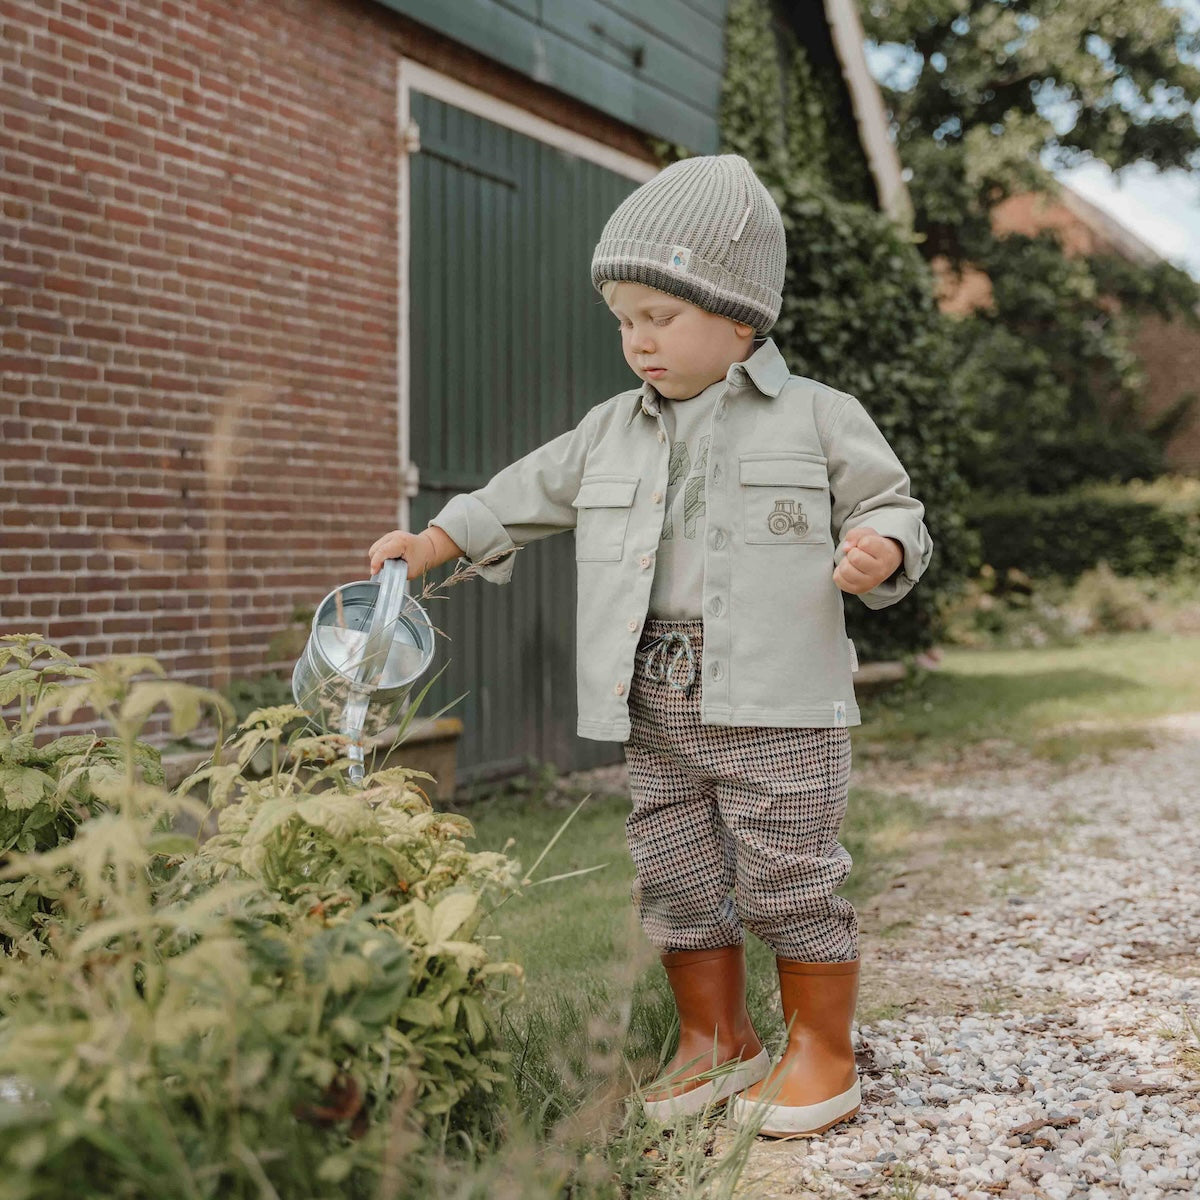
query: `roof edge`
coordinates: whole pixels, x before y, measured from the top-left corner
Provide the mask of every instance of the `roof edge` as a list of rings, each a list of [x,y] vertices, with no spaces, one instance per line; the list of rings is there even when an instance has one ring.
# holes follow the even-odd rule
[[[1124,257],[1132,261],[1148,266],[1160,261],[1166,261],[1166,256],[1154,248],[1117,217],[1084,196],[1068,182],[1056,176],[1054,182],[1060,190],[1060,197],[1064,205],[1069,209],[1085,224],[1101,235]]]
[[[877,191],[881,209],[897,223],[911,229],[913,222],[913,205],[902,175],[902,168],[898,152],[889,135],[887,117],[879,87],[869,70],[863,48],[865,36],[855,0],[822,0],[833,43],[849,93],[859,135]]]

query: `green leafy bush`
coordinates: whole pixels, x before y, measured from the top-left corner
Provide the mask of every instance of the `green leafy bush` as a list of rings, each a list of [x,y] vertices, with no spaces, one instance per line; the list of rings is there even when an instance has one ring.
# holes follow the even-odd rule
[[[863,657],[892,658],[926,648],[941,638],[940,613],[960,589],[973,564],[975,540],[962,515],[968,491],[961,466],[971,444],[961,395],[950,383],[954,362],[953,323],[938,311],[934,278],[907,231],[878,209],[878,197],[853,130],[853,115],[835,107],[845,92],[834,58],[822,63],[793,38],[777,43],[771,5],[765,0],[737,0],[728,7],[726,68],[720,113],[722,151],[745,155],[779,203],[787,239],[786,277],[781,315],[772,333],[794,373],[819,380],[860,399],[910,472],[914,494],[922,499],[936,552],[922,583],[901,603],[880,611],[868,611],[857,597],[845,598],[848,627]]]
[[[245,721],[255,710],[292,703],[291,679],[270,671],[255,676],[234,678],[222,689],[222,693],[231,705],[239,723]]]
[[[153,747],[137,740],[85,734],[55,737],[39,736],[39,728],[48,712],[65,701],[68,682],[89,681],[98,696],[111,689],[113,668],[97,670],[81,666],[37,635],[11,635],[0,638],[0,707],[7,706],[11,715],[0,719],[0,866],[12,852],[33,853],[52,850],[73,837],[80,822],[105,810],[97,791],[103,784],[124,780],[130,773],[148,784],[162,784],[161,759]],[[21,940],[36,937],[55,912],[55,888],[31,877],[0,881],[0,949],[9,950]]]
[[[1071,580],[1105,560],[1118,575],[1169,573],[1177,563],[1196,555],[1196,527],[1200,519],[1200,497],[1170,506],[1143,491],[1092,486],[1054,496],[1005,495],[975,498],[969,508],[969,520],[980,532],[982,560],[1001,573],[1015,567],[1036,577],[1055,575]]]
[[[1012,567],[1002,577],[986,565],[945,615],[946,639],[948,643],[974,647],[1034,647],[1077,644],[1085,636],[1147,630],[1163,633],[1194,634],[1200,631],[1200,574],[1189,564],[1181,564],[1173,572],[1157,575],[1118,575],[1104,561],[1072,581],[1053,576],[1035,579]]]
[[[818,379],[860,398],[911,475],[913,493],[927,506],[925,518],[935,545],[934,557],[919,586],[898,605],[870,612],[856,596],[845,597],[848,629],[865,657],[887,658],[927,647],[940,638],[939,611],[958,590],[971,564],[976,542],[962,514],[967,492],[959,467],[965,443],[960,403],[948,384],[948,343],[944,318],[936,311],[928,269],[891,220],[863,205],[849,204],[803,182],[789,182],[779,192],[788,245],[788,285],[777,334],[794,372]]]
[[[0,1153],[6,1197],[346,1197],[401,1193],[405,1161],[434,1129],[486,1125],[505,1059],[497,1041],[497,1013],[519,968],[492,960],[476,929],[488,906],[517,883],[516,866],[498,854],[471,853],[463,844],[471,829],[465,819],[434,812],[414,772],[395,769],[374,774],[360,792],[344,785],[343,738],[283,736],[300,711],[286,705],[253,713],[229,746],[233,760],[209,764],[172,793],[141,767],[135,734],[155,706],[168,704],[177,734],[223,703],[215,694],[154,678],[139,681],[146,660],[118,660],[85,670],[48,647],[43,656],[76,686],[43,681],[19,719],[76,714],[85,703],[119,731],[105,770],[90,771],[82,808],[54,842],[9,854],[1,876],[48,899],[48,908],[8,947],[0,1016]],[[244,768],[262,745],[273,749],[274,768],[266,779],[247,778]],[[0,680],[11,696],[36,684],[18,658]],[[206,827],[211,804],[219,809],[217,833],[202,842],[178,829]],[[4,815],[26,794],[5,790]]]
[[[1152,628],[1154,621],[1151,601],[1135,579],[1116,574],[1105,561],[1084,573],[1076,582],[1066,606],[1077,627],[1086,633],[1098,632],[1111,633],[1143,631]]]

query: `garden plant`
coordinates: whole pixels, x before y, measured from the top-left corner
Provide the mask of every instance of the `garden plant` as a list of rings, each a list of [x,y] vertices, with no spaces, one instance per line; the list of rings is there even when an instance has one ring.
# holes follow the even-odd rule
[[[517,866],[501,854],[470,852],[466,819],[433,811],[415,772],[395,768],[373,774],[362,791],[346,789],[337,738],[280,735],[299,711],[286,705],[253,712],[231,740],[232,761],[213,761],[172,792],[163,788],[156,753],[136,737],[152,710],[167,705],[176,735],[227,705],[217,694],[165,680],[151,659],[116,659],[85,668],[32,634],[0,639],[0,697],[10,706],[0,743],[0,821],[4,834],[0,921],[5,953],[0,1005],[0,1194],[9,1197],[400,1195],[408,1153],[458,1127],[487,1128],[505,1061],[496,1036],[497,1016],[518,967],[492,958],[477,931],[484,912],[517,884]],[[70,720],[86,707],[115,730],[115,737],[53,737],[46,719]],[[250,778],[248,761],[263,744],[273,749],[272,771]]]
[[[631,960],[607,1012],[573,1013],[548,1040],[543,1007],[522,1018],[523,970],[497,953],[495,910],[541,884],[593,873],[594,865],[532,881],[580,806],[553,832],[527,872],[503,850],[470,851],[471,821],[459,814],[433,811],[418,772],[396,767],[370,773],[362,790],[346,786],[343,738],[306,732],[294,705],[254,710],[215,746],[212,758],[174,790],[165,788],[159,752],[138,736],[163,706],[176,739],[209,720],[232,724],[230,704],[221,694],[169,681],[152,658],[117,658],[84,667],[35,634],[0,637],[0,939],[0,1196],[5,1200],[131,1197],[470,1197],[575,1198],[732,1195],[754,1137],[738,1133],[715,1155],[712,1112],[667,1135],[641,1120],[634,1066],[664,1053],[670,1023],[631,1028],[630,1003],[641,965]],[[107,724],[113,735],[57,734],[54,722]],[[562,1068],[563,1035],[579,1050],[578,1074]]]

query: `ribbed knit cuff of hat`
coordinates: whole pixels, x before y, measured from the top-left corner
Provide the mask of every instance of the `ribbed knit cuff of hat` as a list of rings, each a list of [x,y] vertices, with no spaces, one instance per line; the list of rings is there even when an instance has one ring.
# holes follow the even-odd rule
[[[601,240],[595,250],[592,265],[592,283],[598,288],[607,281],[638,283],[683,299],[705,310],[750,326],[762,336],[775,324],[782,303],[782,293],[743,277],[736,277],[720,265],[706,260],[679,246],[621,239]]]

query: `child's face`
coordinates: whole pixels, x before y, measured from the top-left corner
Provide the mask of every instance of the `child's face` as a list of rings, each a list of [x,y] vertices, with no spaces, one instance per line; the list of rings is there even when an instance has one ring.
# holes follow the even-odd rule
[[[675,400],[690,399],[726,375],[731,364],[747,359],[753,348],[753,328],[705,311],[686,301],[637,283],[621,282],[607,291],[607,304],[619,320],[624,358],[638,377],[651,383],[661,396]]]

